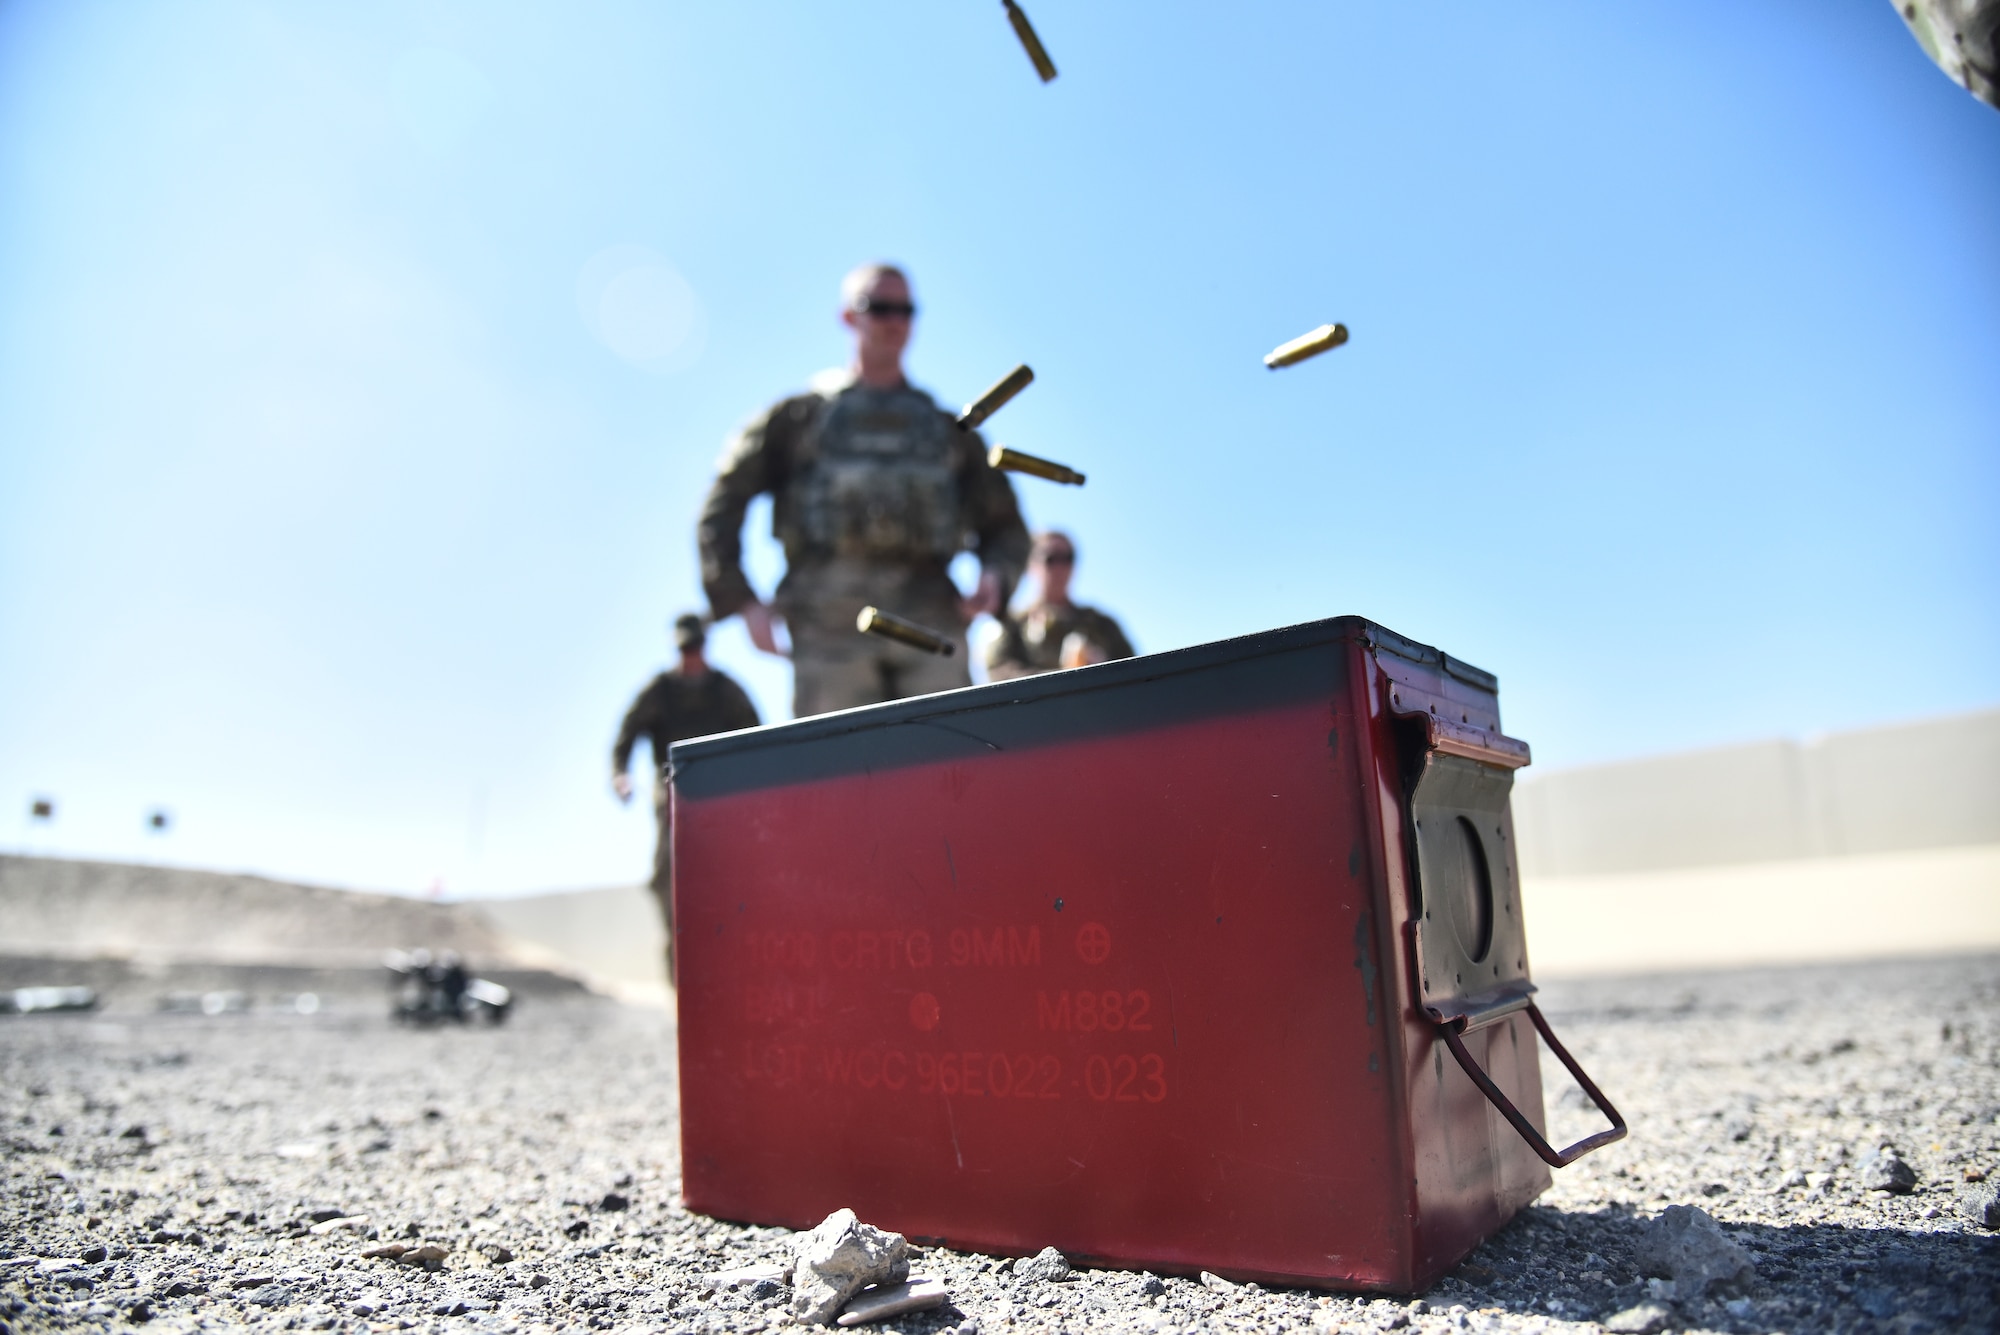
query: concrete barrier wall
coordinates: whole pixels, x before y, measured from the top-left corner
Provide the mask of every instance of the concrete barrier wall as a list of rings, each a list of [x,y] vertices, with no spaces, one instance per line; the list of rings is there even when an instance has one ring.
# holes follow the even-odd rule
[[[617,887],[470,902],[508,939],[543,951],[598,987],[631,1001],[663,1002],[668,992],[664,964],[664,931],[655,897],[646,887]]]
[[[1646,972],[2000,951],[2000,844],[1587,876],[1523,878],[1522,893],[1531,965],[1537,977]]]
[[[1514,790],[1514,810],[1524,876],[1565,877],[1807,859],[2000,843],[2000,709],[1922,722],[1836,734],[1803,743],[1780,740],[1540,775],[1524,774]]]

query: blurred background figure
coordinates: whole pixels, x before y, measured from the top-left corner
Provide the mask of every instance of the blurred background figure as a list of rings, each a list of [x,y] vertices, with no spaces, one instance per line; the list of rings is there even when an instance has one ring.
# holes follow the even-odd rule
[[[774,614],[788,626],[794,665],[794,715],[799,717],[970,685],[965,654],[944,657],[856,632],[856,617],[870,604],[943,633],[956,635],[981,612],[997,615],[1005,608],[1030,543],[1010,482],[987,464],[985,444],[906,378],[903,365],[916,310],[907,276],[893,265],[869,264],[852,271],[844,282],[842,320],[854,336],[850,367],[816,377],[812,392],[782,400],[746,426],[732,442],[702,511],[698,533],[704,588],[717,619],[741,613],[753,643],[766,653],[781,653],[773,631]],[[741,533],[748,505],[760,493],[773,496],[773,528],[784,549],[787,569],[770,607],[759,600],[743,572]],[[948,571],[969,538],[982,570],[974,593],[963,596]]]
[[[986,661],[989,678],[1000,680],[1131,657],[1135,651],[1117,621],[1103,611],[1071,601],[1069,592],[1077,558],[1076,545],[1067,533],[1050,529],[1035,537],[1028,570],[1037,583],[1036,599],[1017,615],[1003,618],[999,633],[987,646]]]
[[[659,903],[665,931],[665,955],[669,984],[675,977],[672,903],[671,814],[664,771],[670,743],[688,738],[758,726],[760,719],[748,696],[731,677],[707,665],[705,624],[699,615],[687,614],[677,618],[672,627],[680,659],[674,667],[656,676],[629,708],[614,743],[612,785],[621,802],[628,802],[634,790],[628,767],[636,744],[643,739],[649,746],[654,777],[653,796],[658,832],[651,887]]]

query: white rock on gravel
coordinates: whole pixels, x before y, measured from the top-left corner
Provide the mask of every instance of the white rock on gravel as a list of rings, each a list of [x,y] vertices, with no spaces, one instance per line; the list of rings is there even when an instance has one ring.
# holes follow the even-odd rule
[[[801,1323],[830,1324],[850,1298],[871,1284],[901,1283],[908,1275],[908,1244],[905,1237],[861,1222],[852,1209],[842,1208],[829,1215],[819,1226],[795,1240],[790,1280],[794,1291],[790,1306],[791,1314]]]
[[[2000,1189],[1991,1183],[1982,1183],[1965,1188],[1959,1193],[1956,1204],[1959,1214],[1985,1229],[2000,1229]]]
[[[790,1267],[773,1263],[765,1263],[733,1268],[715,1272],[707,1276],[706,1282],[711,1289],[725,1288],[753,1284],[760,1280],[788,1282]]]
[[[1647,1303],[1615,1313],[1604,1320],[1603,1329],[1613,1335],[1656,1335],[1667,1328],[1674,1318],[1674,1312],[1668,1307],[1658,1303]]]
[[[343,1230],[365,1231],[372,1223],[368,1215],[353,1215],[355,1216],[334,1217],[315,1224],[308,1231],[314,1235],[321,1236]]]

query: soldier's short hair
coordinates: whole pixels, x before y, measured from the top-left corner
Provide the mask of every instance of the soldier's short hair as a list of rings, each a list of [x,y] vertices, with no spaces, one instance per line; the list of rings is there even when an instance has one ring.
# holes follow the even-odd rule
[[[1073,558],[1077,555],[1078,550],[1076,542],[1070,534],[1063,530],[1051,528],[1038,531],[1034,536],[1030,554],[1039,554],[1055,543],[1060,543],[1068,550]]]
[[[846,309],[855,309],[861,299],[880,278],[892,275],[902,280],[906,286],[912,286],[907,273],[898,265],[886,262],[873,262],[859,266],[848,273],[842,281],[841,288],[843,304]]]

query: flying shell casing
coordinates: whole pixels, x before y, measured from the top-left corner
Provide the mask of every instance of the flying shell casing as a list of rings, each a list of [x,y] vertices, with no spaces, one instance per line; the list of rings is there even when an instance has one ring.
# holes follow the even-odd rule
[[[969,431],[977,428],[1033,381],[1034,373],[1027,365],[1023,364],[1016,367],[964,408],[956,420],[961,429]]]
[[[987,460],[992,469],[1024,473],[1062,484],[1080,486],[1085,485],[1086,475],[1065,465],[1001,446],[995,445],[988,451]]]
[[[1053,81],[1057,76],[1057,70],[1026,15],[1013,0],[1002,0],[1009,22],[1043,83]]]
[[[955,656],[956,644],[953,639],[918,623],[884,612],[873,606],[863,607],[857,618],[857,629],[862,632],[878,635],[920,650],[946,657]]]
[[[1348,341],[1348,330],[1343,324],[1334,323],[1321,326],[1274,349],[1262,359],[1270,370],[1291,365],[1337,347]]]

